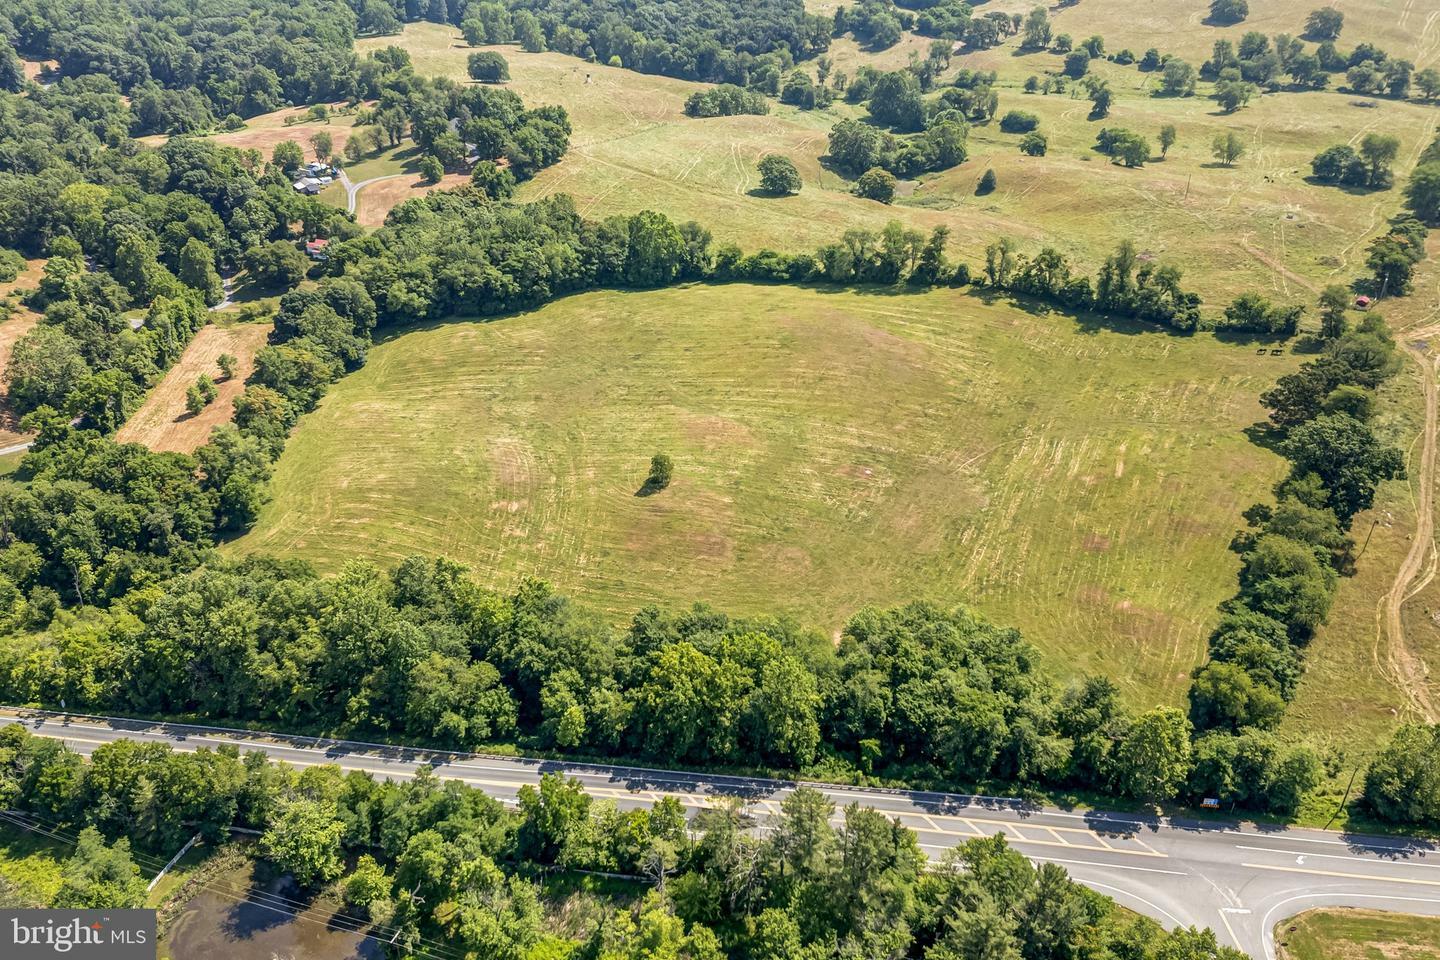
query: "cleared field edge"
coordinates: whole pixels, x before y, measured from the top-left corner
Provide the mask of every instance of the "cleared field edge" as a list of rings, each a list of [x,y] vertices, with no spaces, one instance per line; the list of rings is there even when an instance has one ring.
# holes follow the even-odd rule
[[[264,346],[272,327],[269,323],[222,325],[211,324],[201,329],[176,363],[150,393],[141,407],[117,432],[117,441],[141,443],[155,451],[174,451],[190,453],[205,443],[214,427],[229,422],[233,414],[233,402],[242,392],[245,380],[253,370],[255,354]],[[203,373],[216,381],[218,397],[196,416],[186,411],[186,392]],[[237,373],[233,378],[220,379],[218,357],[226,353],[237,357]]]

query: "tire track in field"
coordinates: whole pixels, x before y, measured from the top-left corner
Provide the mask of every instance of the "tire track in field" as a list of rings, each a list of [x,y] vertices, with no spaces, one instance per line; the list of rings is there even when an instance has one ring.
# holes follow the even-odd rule
[[[1437,433],[1437,422],[1440,418],[1440,400],[1437,396],[1437,380],[1440,376],[1440,361],[1420,351],[1419,360],[1425,404],[1425,417],[1421,440],[1420,466],[1416,502],[1416,527],[1410,548],[1380,606],[1381,627],[1378,631],[1374,658],[1377,665],[1405,694],[1412,709],[1427,722],[1434,723],[1437,717],[1435,702],[1430,693],[1427,666],[1410,646],[1405,634],[1402,613],[1404,603],[1430,580],[1428,575],[1413,592],[1410,587],[1435,550],[1435,537],[1433,520]],[[1413,350],[1424,351],[1420,337],[1435,330],[1431,328],[1414,333],[1406,339]]]

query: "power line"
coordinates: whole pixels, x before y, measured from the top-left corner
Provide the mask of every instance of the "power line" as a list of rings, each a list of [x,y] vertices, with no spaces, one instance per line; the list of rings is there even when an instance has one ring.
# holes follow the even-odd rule
[[[237,888],[216,886],[213,881],[197,883],[198,888],[228,899],[288,914],[307,921],[341,929],[347,932],[360,933],[363,937],[393,944],[404,928],[376,923],[336,911],[331,912],[328,920],[317,919],[308,915],[321,911],[299,900],[252,888],[243,892]],[[0,811],[0,818],[21,827],[70,845],[78,845],[78,836],[62,829],[50,829],[30,823],[11,813]],[[462,960],[464,953],[449,945],[423,936],[417,936],[418,943],[429,945],[429,950],[418,950],[416,954],[426,957],[437,957],[441,960]],[[131,851],[131,859],[156,871],[164,864],[160,859]],[[56,823],[43,818],[33,817],[39,823]],[[265,898],[268,902],[254,900],[244,894]],[[360,928],[367,926],[374,932],[362,932]],[[392,934],[387,940],[383,938],[386,933]]]

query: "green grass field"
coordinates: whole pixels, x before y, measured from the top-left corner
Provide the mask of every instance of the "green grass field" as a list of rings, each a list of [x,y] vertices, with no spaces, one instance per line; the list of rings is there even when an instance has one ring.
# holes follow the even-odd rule
[[[337,383],[319,409],[302,421],[276,469],[274,496],[255,529],[228,549],[299,555],[330,571],[352,556],[388,565],[413,552],[440,553],[473,565],[482,581],[503,586],[534,574],[623,620],[644,604],[706,601],[733,612],[782,611],[830,631],[861,605],[921,598],[973,602],[1000,621],[1016,624],[1051,655],[1058,672],[1102,671],[1127,685],[1137,701],[1181,699],[1188,670],[1200,659],[1216,603],[1233,592],[1236,561],[1226,546],[1244,508],[1262,496],[1284,465],[1241,433],[1262,414],[1255,397],[1296,358],[1259,356],[1250,348],[1132,328],[1112,331],[954,291],[891,295],[736,285],[635,293],[594,293],[490,323],[457,322],[404,333],[375,348],[365,368]],[[670,452],[677,463],[674,486],[655,497],[635,496],[656,450]]]
[[[568,192],[588,215],[628,213],[647,208],[707,224],[722,240],[792,249],[826,243],[853,226],[878,228],[894,217],[921,228],[949,225],[958,251],[976,263],[985,245],[1001,234],[1016,237],[1029,249],[1054,244],[1091,271],[1123,237],[1182,266],[1215,310],[1237,293],[1258,288],[1285,299],[1310,302],[1317,288],[1360,272],[1363,246],[1400,207],[1399,190],[1357,194],[1305,182],[1313,155],[1375,129],[1393,132],[1403,140],[1397,174],[1402,178],[1435,131],[1440,107],[1384,101],[1367,108],[1340,92],[1267,94],[1234,115],[1224,116],[1207,96],[1175,99],[1152,96],[1158,79],[1135,68],[1096,61],[1092,70],[1108,79],[1116,95],[1110,118],[1092,122],[1086,99],[1022,93],[1025,77],[1058,71],[1062,58],[1050,53],[1018,55],[1011,45],[956,57],[952,66],[998,70],[1002,113],[1019,108],[1036,113],[1051,144],[1047,157],[1024,157],[1017,137],[986,123],[972,128],[970,161],[907,185],[900,203],[889,207],[849,195],[849,181],[821,165],[831,125],[864,110],[839,102],[827,111],[807,112],[775,103],[768,117],[685,118],[683,99],[703,85],[598,65],[556,54],[527,54],[514,47],[499,48],[511,64],[512,88],[528,102],[565,105],[575,128],[569,155],[523,188],[521,198]],[[407,48],[421,72],[463,77],[469,49],[448,27],[411,23],[401,36],[361,41],[361,50],[392,44]],[[1176,124],[1180,139],[1166,160],[1133,170],[1114,165],[1092,149],[1100,126],[1121,126],[1154,138],[1165,123]],[[768,151],[793,158],[806,184],[799,196],[778,199],[758,195],[755,162]],[[864,53],[848,38],[835,42],[837,71],[866,61],[894,70],[929,42],[909,36],[890,51]],[[1215,134],[1234,130],[1245,138],[1248,152],[1233,169],[1214,163],[1209,147]],[[1110,4],[1065,10],[1060,18],[1121,21]],[[1197,65],[1221,31],[1207,27],[1176,33],[1203,41],[1204,51],[1191,56]],[[973,195],[979,177],[993,167],[1000,187],[985,198]],[[1155,13],[1154,23],[1169,24],[1171,14]]]
[[[1278,926],[1275,933],[1282,960],[1429,960],[1440,955],[1440,918],[1410,916],[1365,910],[1318,910],[1303,914]]]

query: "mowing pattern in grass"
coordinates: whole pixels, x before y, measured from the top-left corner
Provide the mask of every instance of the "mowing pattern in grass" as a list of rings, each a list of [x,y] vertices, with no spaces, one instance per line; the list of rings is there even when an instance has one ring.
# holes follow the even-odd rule
[[[1001,622],[1013,622],[1052,655],[1059,671],[1098,670],[1128,684],[1137,701],[1179,700],[1219,601],[1232,592],[1236,561],[1225,548],[1242,509],[1262,496],[1283,464],[1241,434],[1262,415],[1255,397],[1296,361],[1218,342],[1150,331],[1085,329],[1067,317],[1035,314],[954,291],[885,295],[737,285],[580,296],[494,323],[455,323],[404,334],[376,348],[365,368],[337,383],[318,411],[305,418],[276,469],[273,501],[255,530],[229,549],[297,554],[328,570],[355,556],[389,564],[413,552],[439,553],[476,566],[479,578],[502,586],[535,574],[624,620],[644,603],[682,604],[701,599],[735,612],[777,611],[833,629],[860,605],[921,598],[973,601]],[[655,496],[636,497],[657,449],[676,460],[673,485]]]
[[[1116,97],[1109,118],[1091,121],[1088,99],[1022,93],[1026,76],[1060,71],[1062,57],[1049,53],[1016,54],[1012,45],[957,56],[951,66],[998,71],[1002,111],[1021,108],[1037,114],[1050,145],[1046,157],[1026,157],[1018,149],[1019,138],[986,123],[972,128],[968,163],[902,186],[900,203],[890,207],[849,195],[850,183],[821,164],[830,127],[842,117],[863,115],[863,109],[838,102],[830,110],[807,112],[775,103],[769,115],[695,119],[683,116],[684,98],[705,85],[639,74],[555,54],[529,54],[506,46],[515,91],[529,104],[557,103],[566,107],[574,126],[570,152],[520,191],[525,199],[556,192],[571,193],[584,213],[597,216],[649,208],[703,223],[724,241],[790,250],[832,241],[850,227],[878,228],[894,217],[923,230],[944,223],[952,228],[955,246],[975,265],[983,261],[983,247],[999,235],[1014,236],[1029,251],[1052,244],[1092,271],[1124,236],[1134,238],[1142,250],[1178,263],[1215,312],[1230,298],[1250,289],[1308,304],[1319,287],[1363,273],[1363,246],[1400,207],[1400,190],[1358,194],[1307,182],[1311,157],[1335,143],[1356,142],[1366,131],[1392,131],[1403,141],[1395,172],[1402,180],[1433,133],[1440,113],[1434,106],[1359,98],[1337,91],[1265,95],[1235,115],[1221,116],[1204,83],[1199,97],[1154,98],[1159,75],[1096,60],[1091,71],[1107,79]],[[409,50],[420,72],[464,78],[467,50],[449,27],[409,24],[401,36],[361,41],[361,50],[394,44]],[[1162,124],[1176,124],[1180,139],[1167,158],[1134,170],[1115,166],[1094,150],[1096,134],[1104,126],[1129,128],[1154,140]],[[755,162],[772,151],[793,159],[806,186],[798,196],[760,197]],[[924,48],[909,38],[892,50],[869,55],[843,40],[835,54],[849,69],[866,60],[893,70],[905,64],[897,52]],[[1244,138],[1247,152],[1233,168],[1222,167],[1210,156],[1213,136],[1232,130]],[[973,194],[985,169],[995,170],[1000,188],[982,198]],[[1304,11],[1293,26],[1267,20],[1259,29],[1298,32]],[[1067,14],[1080,19],[1097,16],[1083,4]],[[1206,57],[1215,30],[1200,28]],[[1097,32],[1070,26],[1078,37]]]
[[[1275,933],[1282,960],[1431,960],[1440,955],[1440,918],[1421,917],[1366,910],[1335,909],[1308,912],[1278,926]]]

